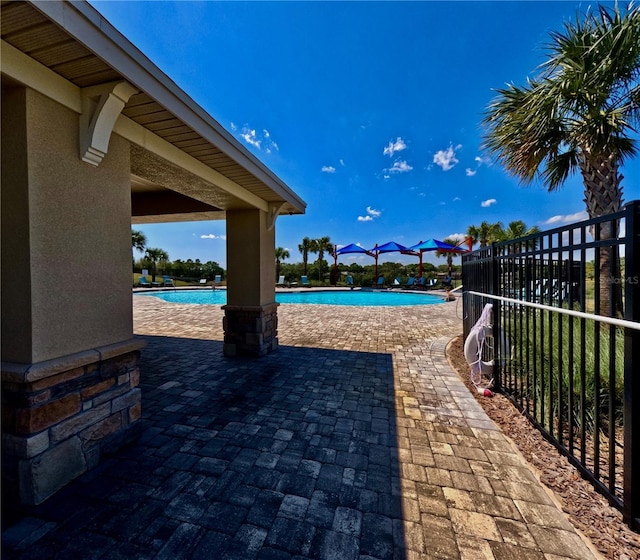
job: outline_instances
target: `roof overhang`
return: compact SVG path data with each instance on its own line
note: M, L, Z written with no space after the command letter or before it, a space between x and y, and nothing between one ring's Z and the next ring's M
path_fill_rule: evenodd
M100 105L99 93L123 86L128 92L118 98L109 131L129 140L131 148L132 221L136 223L206 219L224 219L228 209L257 208L271 213L274 220L278 213L300 214L305 212L306 204L298 195L222 127L93 8L85 1L36 0L21 2L2 2L0 17L2 40L0 49L3 86L18 83L34 89L75 111L83 118L88 106Z

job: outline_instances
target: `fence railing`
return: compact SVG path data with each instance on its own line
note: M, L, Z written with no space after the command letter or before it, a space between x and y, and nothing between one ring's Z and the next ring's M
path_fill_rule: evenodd
M633 373L640 367L640 202L634 201L618 213L565 226L511 241L496 243L463 256L464 336L468 336L487 303L493 304L493 344L488 345L494 355L484 357L494 359L494 387L507 396L529 419L612 504L623 512L624 521L636 529L640 528L640 374Z

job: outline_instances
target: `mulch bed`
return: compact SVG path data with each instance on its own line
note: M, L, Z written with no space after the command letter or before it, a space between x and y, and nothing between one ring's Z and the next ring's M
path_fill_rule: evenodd
M529 422L511 403L507 398L499 394L492 397L485 397L478 394L470 380L470 370L463 353L463 340L461 336L454 339L447 348L447 359L473 394L488 415L513 442L537 473L542 483L553 492L573 525L591 540L593 544L605 558L619 560L640 560L640 535L623 523L621 513L609 505L608 501L592 487L590 483L583 479L577 471Z

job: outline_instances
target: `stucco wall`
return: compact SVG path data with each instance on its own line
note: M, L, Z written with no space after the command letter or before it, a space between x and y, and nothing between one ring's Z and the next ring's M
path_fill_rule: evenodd
M18 361L29 361L31 353L31 317L28 203L28 190L22 187L27 184L28 177L27 154L27 142L25 112L25 90L21 88L3 89L1 108L2 117L1 170L1 215L0 219L1 263L1 292L0 296L1 312L2 357L13 354Z
M28 173L10 169L6 171L3 157L2 254L2 360L6 362L35 363L132 338L131 276L129 146L125 140L112 135L108 154L97 169L79 159L78 115L30 89L3 97L3 150L13 137L4 126L5 110L13 115L14 110L24 118L28 156ZM23 147L12 146L18 166L24 158ZM16 230L7 231L4 222L10 215ZM12 182L5 196L5 178ZM20 330L6 327L12 324L21 325ZM6 246L12 247L5 256ZM7 298L12 303L5 308ZM32 318L26 322L23 314Z
M267 230L267 213L257 210L239 210L227 212L226 224L227 228L227 303L233 305L262 305L274 302L275 274L275 230Z

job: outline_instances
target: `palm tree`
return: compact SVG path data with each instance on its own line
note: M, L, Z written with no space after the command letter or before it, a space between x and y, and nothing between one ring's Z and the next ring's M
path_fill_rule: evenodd
M483 123L486 127L485 144L510 173L529 184L537 177L541 177L550 192L562 186L569 175L579 171L582 175L587 211L591 219L618 211L622 204L621 176L618 171L625 159L637 153L636 141L629 135L640 117L640 9L630 3L623 13L617 4L612 9L601 7L595 12L588 11L581 22L579 15L574 23L565 23L563 32L552 32L548 60L542 65L540 76L521 87L510 84L504 89L497 90L498 97L488 108ZM602 247L599 268L601 295L599 314L608 314L612 297L616 303L614 311L621 311L621 298L610 290L620 283L611 281L611 272L619 275L618 252ZM607 222L600 225L600 240L616 237L619 225Z
M480 248L484 248L491 243L499 240L502 229L502 222L497 222L492 224L484 220L479 226L472 225L468 227L467 235L472 238L474 244L480 241Z
M132 229L131 234L132 232L132 248L142 252L145 250L147 240L145 235L142 231Z
M324 257L325 250L331 254L334 248L334 247L328 236L325 236L315 240L316 244L317 251L312 251L318 253L318 259L317 259L319 274L319 280L322 281L322 264Z
M524 221L520 220L516 220L509 223L506 229L500 229L498 241L509 241L536 234L540 232L540 230L537 226L527 227ZM540 238L535 238L532 243L527 241L527 248L533 249L539 246L541 241ZM515 245L509 245L508 249L510 253L514 253L517 250Z
M304 237L301 244L298 245L298 249L302 255L303 259L304 274L306 277L307 273L308 255L311 250L312 245L312 241L309 237Z
M450 251L446 251L436 250L435 255L437 257L446 257L449 275L451 275L452 270L453 258L454 253ZM443 242L456 247L460 244L462 240L457 237L444 238Z
M537 226L527 227L524 221L520 220L516 220L509 223L506 229L501 230L499 240L502 241L508 241L535 234L540 232L540 230Z
M144 258L152 263L152 282L155 282L156 278L157 268L157 263L170 260L167 252L159 248L147 248L145 252Z
M308 248L308 253L318 253L320 249L319 247L318 240L316 239L310 239L309 250Z
M280 271L281 261L282 261L290 257L290 254L288 250L282 247L277 247L275 250L276 277L276 282L279 277Z

